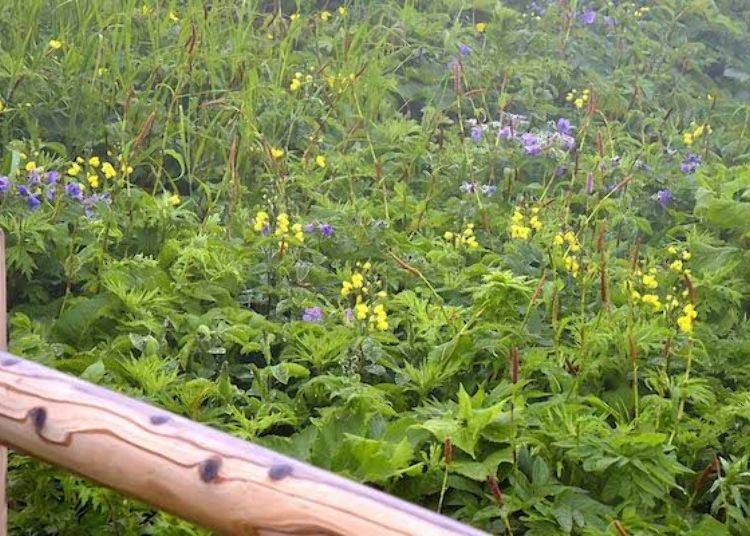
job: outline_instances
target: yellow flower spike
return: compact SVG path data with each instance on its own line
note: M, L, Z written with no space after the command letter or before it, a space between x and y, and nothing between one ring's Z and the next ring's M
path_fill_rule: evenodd
M320 168L326 168L327 164L325 157L322 155L317 155L315 159L315 161L316 165Z
M516 224L518 224L522 222L524 218L523 214L517 209L516 209L513 214L511 218L511 221Z
M63 45L62 41L56 39L52 39L48 42L48 46L52 49L57 50L61 49Z
M703 135L705 127L706 126L702 125L696 128L693 133L693 138L696 139Z
M360 304L355 305L354 309L355 311L355 315L358 320L363 320L367 318L367 314L369 309L367 305L363 303L358 303Z
M102 164L102 168L101 169L103 173L107 179L111 179L115 177L117 173L116 172L112 164L108 162L106 162Z
M174 194L169 197L169 201L171 205L176 207L180 205L182 201L180 196L178 194Z
M71 165L66 171L67 175L75 177L76 176L77 176L79 172L80 174L81 168L79 164L74 162Z
M282 157L285 153L283 149L273 147L270 149L271 155L274 159L278 159Z
M352 275L351 280L352 287L356 289L361 288L362 288L364 284L364 280L363 275L357 272Z
M352 290L352 286L351 282L347 281L343 281L342 283L341 294L343 296L347 296Z
M484 33L486 31L487 25L487 24L483 22L480 22L475 24L475 30L480 33Z

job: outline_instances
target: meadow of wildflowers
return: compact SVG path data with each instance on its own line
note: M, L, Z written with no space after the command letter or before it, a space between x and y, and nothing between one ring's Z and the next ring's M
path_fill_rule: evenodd
M199 0L5 0L0 3L0 225L7 237L12 351L365 483L496 534L559 535L750 535L750 143L750 4L741 0L665 0L661 2L432 0L271 1ZM204 534L200 529L17 453L10 458L11 534Z

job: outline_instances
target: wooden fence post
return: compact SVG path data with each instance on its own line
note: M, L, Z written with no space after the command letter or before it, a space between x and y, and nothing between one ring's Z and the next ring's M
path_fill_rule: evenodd
M4 351L7 350L7 326L6 272L5 259L5 240L4 233L0 229L0 350ZM7 536L8 527L7 494L7 473L8 451L5 446L0 445L0 536Z

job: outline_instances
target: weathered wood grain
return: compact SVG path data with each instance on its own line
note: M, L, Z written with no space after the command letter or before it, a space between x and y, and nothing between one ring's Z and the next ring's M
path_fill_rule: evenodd
M0 351L0 442L62 467L184 518L224 534L268 535L275 534L439 535L478 535L482 532L391 496L281 455L146 404Z

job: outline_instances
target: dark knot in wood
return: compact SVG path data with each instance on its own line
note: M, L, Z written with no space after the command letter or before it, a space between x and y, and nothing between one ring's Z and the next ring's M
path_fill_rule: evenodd
M166 423L172 419L169 416L165 415L151 415L150 420L151 424L156 425L161 425Z
M41 432L45 425L47 417L47 410L42 407L35 407L30 410L28 415L37 433Z
M268 475L271 480L276 481L281 480L289 476L293 473L293 465L286 463L282 463L278 464L275 464L271 466L268 472Z
M202 461L199 465L199 473L201 480L208 483L217 479L222 462L221 458L213 457Z

